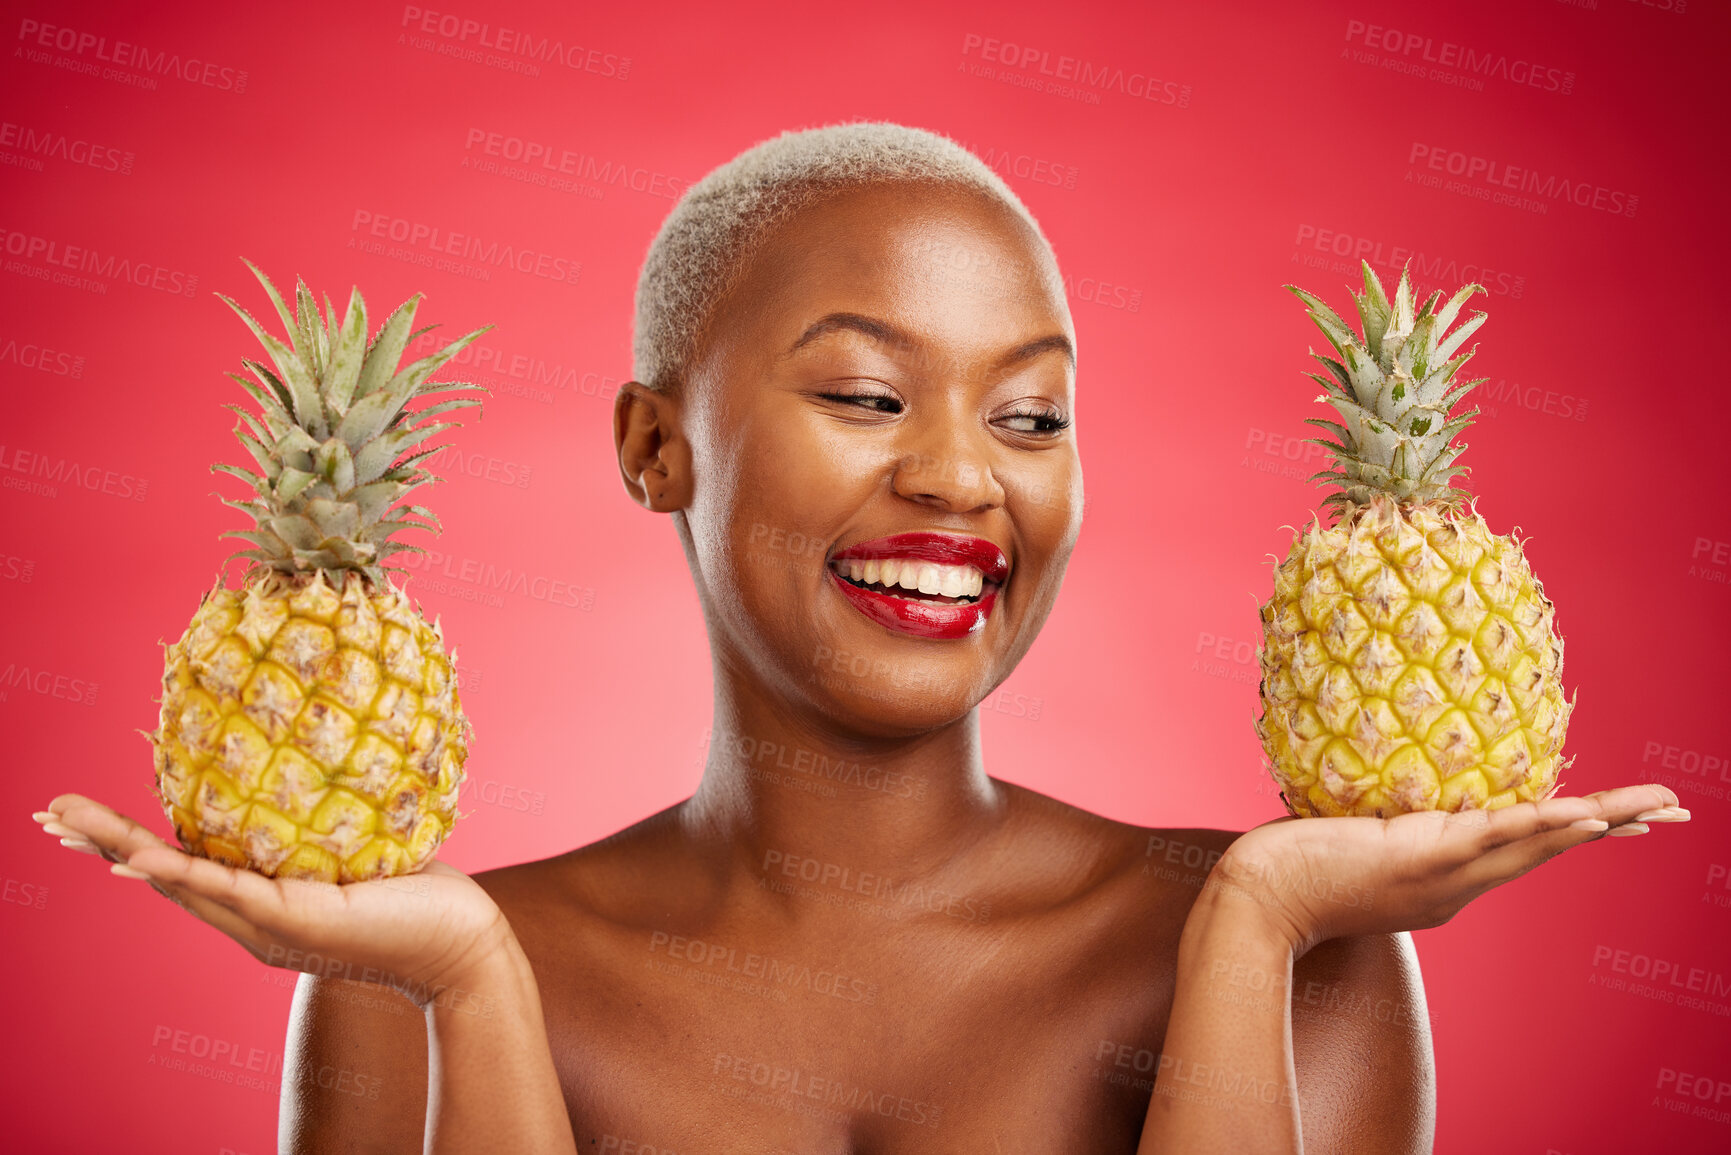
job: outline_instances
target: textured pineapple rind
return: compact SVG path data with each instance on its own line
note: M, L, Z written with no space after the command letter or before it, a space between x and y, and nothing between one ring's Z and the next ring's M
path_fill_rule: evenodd
M1495 535L1473 507L1446 501L1406 507L1379 497L1329 528L1314 521L1275 570L1275 595L1262 607L1261 716L1257 724L1271 772L1291 813L1298 816L1390 815L1418 810L1492 809L1551 796L1567 763L1560 757L1572 704L1562 687L1563 642L1555 627L1554 611L1515 537Z
M425 621L401 589L350 573L336 589L318 572L296 579L258 568L238 591L217 584L206 594L183 637L167 648L158 728L148 736L155 751L156 793L185 850L272 877L303 877L343 883L413 872L427 864L454 825L471 733L439 626Z

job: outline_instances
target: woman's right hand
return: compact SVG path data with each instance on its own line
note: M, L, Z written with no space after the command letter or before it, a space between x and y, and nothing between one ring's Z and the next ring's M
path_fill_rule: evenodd
M109 859L114 874L143 880L198 918L232 938L262 963L290 970L377 983L399 991L425 1010L442 993L465 987L465 980L514 942L508 922L488 894L468 876L435 859L419 873L344 885L293 879L274 879L191 855L169 845L140 824L85 796L65 793L34 818L72 849Z
M1364 817L1280 819L1250 830L1234 842L1212 872L1207 887L1228 899L1251 899L1286 940L1299 952L1327 939L1423 929L1442 925L1475 897L1524 874L1566 850L1611 835L1642 835L1652 823L1687 822L1690 816L1670 789L1656 784L1613 789L1576 797L1559 797L1492 810L1423 811L1382 819Z

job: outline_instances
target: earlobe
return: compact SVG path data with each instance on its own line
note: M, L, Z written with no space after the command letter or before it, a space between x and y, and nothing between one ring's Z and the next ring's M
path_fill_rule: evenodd
M684 507L688 499L689 451L680 429L679 400L665 392L654 390L636 380L623 383L616 396L613 421L616 447L623 485L632 500L655 512L671 512Z

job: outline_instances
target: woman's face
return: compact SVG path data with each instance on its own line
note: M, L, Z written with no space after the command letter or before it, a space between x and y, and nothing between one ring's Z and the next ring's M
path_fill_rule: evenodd
M812 709L861 736L923 733L962 717L1010 673L1032 642L1054 602L1083 514L1082 480L1074 428L1074 336L1060 277L1034 235L1006 208L969 191L900 184L870 186L824 200L772 231L712 317L682 392L677 421L689 447L688 546L723 668L741 671L775 697Z

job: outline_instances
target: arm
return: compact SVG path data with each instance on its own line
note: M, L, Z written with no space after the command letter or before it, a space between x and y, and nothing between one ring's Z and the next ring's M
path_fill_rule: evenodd
M300 980L291 1014L279 1119L279 1149L297 1155L410 1155L507 1149L522 1153L574 1152L574 1142L546 1036L537 986L521 949L513 937L486 955L487 960L421 1008L389 989L369 983L307 975Z
M1264 915L1260 905L1212 885L1205 887L1190 914L1180 940L1174 1000L1138 1155L1166 1152L1301 1152L1300 1105L1292 1053L1289 996L1295 947Z
M528 1155L576 1155L575 1142L550 1049L536 983L530 965L514 936L508 933L500 949L487 952L484 964L454 985L450 997L436 996L425 1010L430 1070L425 1150L431 1155L507 1150Z
M533 973L504 915L486 892L467 876L434 858L415 878L358 882L341 886L290 879L272 879L183 853L138 824L83 796L67 794L36 815L46 830L75 850L106 858L121 877L142 880L270 965L313 973L359 975L401 994L413 1005L425 1031L426 1151L433 1155L498 1151L575 1155L575 1145L553 1063ZM411 1061L381 1056L376 1040L341 1048L335 1068L295 1046L283 1132L292 1145L309 1119L294 1098L313 1087L339 1094L384 1095L387 1070L403 1076ZM412 1134L403 1105L413 1099L398 1077L392 1089L394 1108L383 1115L396 1130L374 1149L401 1150ZM356 1124L319 1149L368 1150L370 1118L351 1116ZM379 1073L346 1067L357 1049Z
M1428 1055L1411 1012L1422 1007L1415 973L1398 955L1381 982L1405 998L1409 1020L1375 1048L1319 1046L1316 1071L1301 1084L1293 1055L1294 961L1321 944L1439 926L1479 895L1518 877L1571 847L1602 838L1612 826L1643 834L1651 822L1688 821L1671 791L1655 785L1459 814L1420 812L1385 820L1364 818L1278 820L1241 836L1215 866L1181 934L1172 1010L1139 1152L1301 1153L1306 1129L1335 1150L1382 1151L1422 1145L1433 1126ZM1402 1117L1385 1128L1344 1119L1369 1098L1366 1085L1389 1075L1405 1089L1390 1096ZM1355 1030L1342 1022L1337 1043L1349 1041ZM1370 1062L1390 1055L1391 1068L1379 1071ZM1334 948L1350 960L1362 946Z
M1192 916L1181 942L1177 994L1141 1150L1299 1150L1299 1136L1317 1151L1406 1155L1431 1151L1434 1137L1434 1069L1423 989L1410 935L1388 934L1329 940L1285 966L1292 953L1280 933L1261 928L1257 910L1240 911L1241 923L1220 906L1225 892L1212 888L1202 895L1210 907ZM1180 1103L1214 1108L1197 1115L1209 1129L1206 1136L1167 1137L1153 1126L1156 1113L1164 1114L1163 1127L1183 1129L1173 1110ZM1256 1065L1238 1068L1229 1053L1240 1048ZM1218 1044L1212 1051L1189 1057L1208 1040Z

